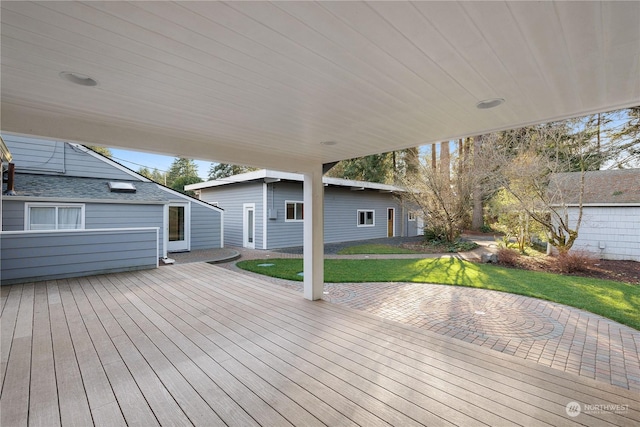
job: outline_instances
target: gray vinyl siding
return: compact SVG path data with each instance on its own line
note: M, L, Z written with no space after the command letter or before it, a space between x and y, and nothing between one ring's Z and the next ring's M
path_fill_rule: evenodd
M387 208L395 208L394 222L395 226L395 235L399 236L402 232L402 210L392 194L366 190L354 192L347 188L328 187L325 192L325 206L324 210L325 220L325 242L329 243L387 237ZM375 227L358 227L357 210L373 210L375 214Z
M47 280L152 268L157 267L158 257L158 230L153 228L144 229L64 231L52 232L6 232L1 235L0 255L0 264L2 285L23 282Z
M101 178L115 180L138 180L135 176L124 171L78 148L66 143L57 141L41 140L10 135L3 135L4 140L15 159L20 161L15 161L17 173L35 173L74 176L89 178Z
M407 235L410 236L415 236L419 233L418 232L417 226L418 224L417 220L409 221L408 219L408 215L409 214L405 215L405 219L407 226Z
M254 203L256 208L255 213L255 245L256 249L263 249L263 187L262 183L242 183L240 184L233 184L222 187L215 187L201 190L200 199L209 203L217 203L217 206L224 210L224 246L231 246L242 247L243 243L243 204L248 203Z
M92 203L85 203L85 229L120 228L158 227L160 239L158 258L163 255L164 230L163 211L165 206L160 204L146 205L124 204ZM24 219L25 201L8 201L4 197L3 202L2 223L3 231L25 231Z
M3 196L2 205L2 231L24 231L24 202L20 201L12 201L8 196Z
M158 204L143 205L131 204L119 204L89 203L85 205L85 229L118 228L159 227L159 240L158 257L163 257L164 231L164 205Z
M191 204L191 250L217 248L222 246L221 238L222 224L222 213L217 210L211 209L201 205L196 202Z
M395 208L395 215L394 219L396 236L402 235L402 210L392 194L373 191L352 191L347 188L325 187L324 206L324 239L326 243L331 243L387 237L387 208ZM280 183L270 184L267 193L267 199L268 209L277 209L277 219L267 219L268 248L272 249L299 246L303 245L303 222L285 222L286 213L285 208L286 201L303 201L302 183ZM373 210L375 214L375 227L357 227L357 214L358 210Z
M268 249L291 247L303 245L303 222L294 222L286 221L286 201L303 201L303 188L302 183L282 182L276 182L278 183L268 184L267 195L267 203L268 209L275 209L277 212L277 219L267 219L267 233Z

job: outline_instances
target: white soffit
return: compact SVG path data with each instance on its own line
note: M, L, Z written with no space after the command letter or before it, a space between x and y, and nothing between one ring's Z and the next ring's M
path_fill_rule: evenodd
M1 102L3 131L197 158L297 171L307 166L519 126L640 104L640 2L109 2L1 2ZM97 86L82 86L61 78L60 72L70 72L95 79ZM507 102L493 109L476 109L478 101L503 97Z

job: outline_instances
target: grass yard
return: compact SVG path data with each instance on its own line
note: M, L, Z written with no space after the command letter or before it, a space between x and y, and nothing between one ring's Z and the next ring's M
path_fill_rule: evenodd
M419 252L413 250L391 245L379 244L361 244L363 245L350 246L342 249L337 253L340 255L367 254L414 254Z
M451 257L449 258L417 259L379 259L375 260L325 259L325 281L333 283L368 282L414 282L464 286L501 291L539 298L579 308L611 319L634 328L640 331L640 286L619 282L499 267L487 264L477 264ZM265 275L292 280L303 280L299 274L303 268L303 259L270 259L241 261L237 263L240 268ZM261 264L274 264L270 266L258 266Z

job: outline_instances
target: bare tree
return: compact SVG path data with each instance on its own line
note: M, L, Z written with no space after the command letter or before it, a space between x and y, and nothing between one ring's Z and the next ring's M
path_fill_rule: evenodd
M417 207L423 214L427 221L428 228L433 234L435 238L449 242L455 241L467 223L468 219L470 189L469 184L468 174L461 173L457 170L451 176L449 163L450 161L448 143L441 146L440 167L434 167L433 162L416 163L417 173L408 175L402 180L402 185L410 191L404 192L402 198L407 205Z
M582 196L584 192L585 154L586 139L584 133L575 127L575 122L566 121L488 135L483 142L484 148L479 159L482 169L486 171L486 179L496 188L501 188L513 197L518 208L543 227L547 232L550 244L556 248L561 255L568 252L577 238L582 218ZM579 178L573 188L572 202L576 201L577 215L573 219L569 214L568 201L565 187L559 180L559 172L577 171Z

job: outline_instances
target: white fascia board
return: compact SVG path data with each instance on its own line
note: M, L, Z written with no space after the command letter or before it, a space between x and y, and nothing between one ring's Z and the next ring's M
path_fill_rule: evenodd
M629 203L583 203L582 206L583 208L594 207L640 207L640 202L631 202ZM568 207L573 208L578 208L580 205L576 203L568 203L564 204L554 204L548 206L556 208Z
M266 170L262 169L262 170L253 171L228 177L218 180L214 180L198 183L187 185L185 186L185 190L190 191L225 185L233 183L245 182L248 181L265 178L266 176Z
M385 184L345 179L328 177L323 177L323 182L329 185L369 189L385 191L392 192L404 192L405 190L399 187L391 185Z
M249 172L228 177L223 179L194 184L185 186L185 190L193 190L202 189L226 185L234 183L239 183L262 179L284 180L302 182L304 178L302 174L285 172L263 169ZM391 185L328 177L323 177L323 183L329 185L347 187L358 187L368 189L379 190L389 192L404 192L405 190L399 187Z
M301 174L262 169L261 170L253 171L235 175L218 180L214 180L185 186L185 190L195 190L208 188L226 185L234 183L239 183L265 179L270 180L276 180L303 181L303 175Z

